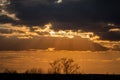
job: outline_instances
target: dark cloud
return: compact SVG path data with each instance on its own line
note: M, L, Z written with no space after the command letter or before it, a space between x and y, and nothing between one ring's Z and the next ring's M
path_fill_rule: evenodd
M12 31L4 29L0 29L0 33L2 34L6 33L4 34L9 34L13 32L14 31L10 30Z
M63 38L47 37L42 37L30 39L19 39L14 37L12 38L0 38L0 50L22 50L37 49L41 49L45 50L49 48L55 48L55 50L66 50L75 51L73 50L80 51L103 51L108 50L108 49L102 46L87 39L83 39L79 37L76 37L72 39L68 38Z
M11 5L9 5L10 7L9 6L10 11L13 10L16 12L18 18L19 18L24 21L27 21L29 25L29 23L30 23L34 25L40 24L44 22L56 21L59 22L65 22L70 23L70 22L74 23L78 23L88 21L100 21L105 22L103 21L115 22L119 22L120 15L119 7L120 9L119 2L117 1L111 0L107 1L101 0L82 0L72 1L72 0L67 2L67 0L63 1L63 3L61 4L53 4L55 0L23 0L11 0ZM49 5L43 4L44 3L49 3Z
M7 15L3 15L1 16L0 17L0 23L13 23L14 24L18 22L14 20L9 17L5 16Z
M120 51L120 44L116 45L113 46L113 50L117 50Z
M108 40L115 41L119 41L120 39L120 32L103 32L105 33L101 33L97 34L101 37L102 40Z
M19 24L23 24L31 26L34 25L43 25L49 22L52 22L53 24L54 29L71 29L75 30L77 29L81 29L85 31L91 31L95 33L101 37L101 39L108 40L120 40L118 37L119 35L119 33L114 33L108 32L111 27L107 27L106 23L111 22L117 24L119 24L120 22L120 9L119 0L111 0L107 1L103 0L63 0L63 2L59 4L54 4L56 3L54 2L58 0L9 0L11 1L11 4L7 6L7 10L11 13L15 13L16 15L16 16L21 20L16 23ZM4 20L0 20L3 22L11 22L15 23L12 20L8 19ZM119 26L115 26L113 27L118 27L119 29ZM111 37L114 36L116 37Z

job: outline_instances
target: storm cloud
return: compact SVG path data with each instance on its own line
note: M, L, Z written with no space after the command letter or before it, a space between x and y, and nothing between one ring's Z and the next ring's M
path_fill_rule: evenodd
M56 0L23 0L10 0L11 2L11 3L8 8L8 10L13 11L16 13L17 17L24 21L27 21L28 25L30 23L34 25L37 25L42 23L45 22L51 21L64 22L71 23L69 22L76 23L81 23L87 21L97 21L106 22L106 21L110 22L114 22L119 23L120 16L119 13L120 15L119 7L120 9L119 2L117 1L111 0L107 1L101 0L73 0L67 1L69 0L63 0L63 3L59 4L56 4L54 3Z
M115 27L116 28L120 28L120 26L118 25L120 22L120 7L119 3L120 1L116 0L111 0L107 1L103 0L62 0L62 3L58 4L59 3L54 3L58 0L10 0L10 4L6 6L8 7L6 9L9 13L14 14L15 14L18 19L21 19L18 21L16 21L7 17L0 16L0 23L5 23L22 24L30 26L36 25L37 26L46 24L49 22L51 22L53 24L53 28L57 30L58 29L69 29L76 30L81 29L84 31L89 31L93 32L97 35L101 37L101 39L105 40L118 41L120 40L119 34L120 34L119 32L109 32L109 30ZM118 24L114 26L107 25L109 23Z

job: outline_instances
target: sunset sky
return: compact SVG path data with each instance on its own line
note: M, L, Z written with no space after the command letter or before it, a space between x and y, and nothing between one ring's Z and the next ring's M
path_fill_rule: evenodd
M63 58L69 58L74 60L78 64L80 64L81 72L89 74L104 74L108 73L113 74L120 74L120 18L120 0L0 0L0 73L5 71L5 69L16 70L19 72L23 72L29 69L36 68L41 68L47 72L50 66L50 63L58 59Z
M84 51L88 50L93 51L117 50L120 50L120 8L119 1L117 0L111 0L107 1L103 0L0 0L0 50L19 50L40 49L46 49L53 48L57 50L77 50Z

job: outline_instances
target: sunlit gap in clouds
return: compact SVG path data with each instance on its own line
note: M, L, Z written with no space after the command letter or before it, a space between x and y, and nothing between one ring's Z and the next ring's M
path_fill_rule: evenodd
M99 39L99 36L96 35L92 32L85 32L81 30L80 29L76 31L70 30L61 30L55 31L54 29L50 29L52 28L52 24L50 23L47 24L42 27L38 26L29 27L24 25L13 26L12 24L1 24L0 30L5 30L9 32L7 33L0 33L0 35L7 37L15 37L23 39L25 38L25 39L29 38L27 39L31 38L44 36L42 37L57 37L62 38L66 37L67 38L71 38L71 39L75 37L77 37L86 38L91 40L95 40Z
M59 0L55 1L55 3L59 4L63 2L63 0Z
M43 29L39 28L41 27L36 26L32 27L36 30L33 30L38 33L48 33L48 35L44 35L44 36L57 37L62 37L73 38L77 36L78 37L84 38L88 38L92 40L94 39L98 39L100 37L96 36L93 32L84 32L81 30L74 31L72 30L63 30L55 31L54 29L50 29L52 28L52 24L50 23L49 23L45 25Z

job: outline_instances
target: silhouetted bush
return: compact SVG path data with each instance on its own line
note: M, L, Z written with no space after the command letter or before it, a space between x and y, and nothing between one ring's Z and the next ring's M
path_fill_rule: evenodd
M48 68L48 73L51 74L80 74L80 66L79 65L74 63L73 59L62 58L57 60L56 60L51 63L50 64L51 68L49 70Z
M6 69L2 72L5 73L11 73L9 74L19 73L15 70L12 70Z
M35 68L27 70L24 72L27 74L41 74L42 73L42 69L38 69Z

